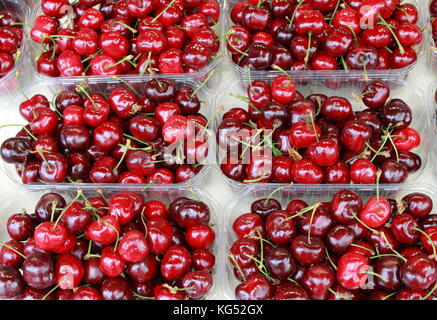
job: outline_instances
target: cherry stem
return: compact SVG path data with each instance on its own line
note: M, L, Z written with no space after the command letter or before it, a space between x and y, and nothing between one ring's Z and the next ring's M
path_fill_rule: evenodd
M341 0L338 0L335 8L334 11L333 11L331 16L332 18L329 24L332 25L333 19L335 16L340 6L341 2Z
M74 203L81 197L82 191L79 189L77 192L77 194L73 199L68 205L68 206L64 208L55 222L55 223L52 228L52 230L54 230L61 219L62 217L65 213L73 204Z
M322 203L320 202L310 206L304 208L294 215L286 218L287 219L282 220L279 224L280 225L285 222L289 220L291 220L302 215L303 214L312 210L314 210L318 208Z
M195 89L191 95L191 97L192 97L196 96L197 92L203 87L204 87L211 78L217 71L217 69L213 69L208 75L205 80L203 80L199 86Z
M381 275L377 273L370 271L366 271L363 270L359 272L361 273L375 276L379 278L385 282L388 282L388 279Z
M228 252L228 255L229 257L232 261L239 272L244 282L247 280L247 279L238 263L237 262L235 256L230 252Z
M38 140L32 133L25 125L15 124L10 124L6 125L0 125L0 130L1 128L10 127L22 127L26 132L27 133L28 133L30 137L36 141L37 140Z
M367 251L371 253L372 253L374 252L370 249L363 246L362 246L352 243L351 246L359 248Z
M423 300L427 300L434 292L437 288L437 281L436 283L432 289L430 290L426 296L421 299Z
M149 67L151 63L151 59L152 53L153 52L149 51L148 54L145 67L141 71L140 75L144 75L145 72L148 71Z
M308 35L308 45L306 55L304 59L304 63L305 69L306 69L308 61L309 61L309 56L311 48L311 42L312 36L312 32L309 32Z
M283 69L277 65L273 64L275 65L272 65L272 68L279 71L289 78L291 81L291 76Z
M60 285L59 284L54 287L41 298L41 300L44 300L51 294L56 290L58 289Z
M117 250L119 239L119 233L117 229L110 223L105 220L101 219L100 221L101 221L106 224L115 231L117 236L116 241L115 243L113 252L116 252Z
M50 221L53 221L54 217L54 214L57 209L56 206L57 208L57 203L55 202L52 203L51 217Z
M312 112L308 112L308 114L310 118L312 126L316 139L317 142L319 142L319 138L317 134L317 130L316 130L314 118Z
M118 144L119 147L126 148L129 150L134 150L149 151L153 149L152 147L141 148L128 146L129 145ZM157 163L165 161L163 160L161 161L152 161L147 163Z
M16 253L25 259L27 259L27 256L22 253L16 249L9 245L5 243L0 241L0 246L3 246L12 251Z
M405 50L404 48L397 37L395 33L392 29L392 26L388 24L384 18L378 13L378 16L381 21L380 23L385 26L386 26L388 30L389 30L398 46L401 54L404 54Z
M172 0L164 9L165 10L160 11L154 18L151 22L153 23L156 22L157 19L163 14L174 4L176 0Z
M311 229L313 221L314 214L316 210L318 207L319 206L315 207L314 207L311 213L309 225L308 230L308 243L311 243Z
M405 262L408 260L405 258L398 252L394 249L388 240L384 232L382 232L381 235L389 248L396 256Z
M112 79L118 80L119 81L126 85L133 93L139 97L141 96L137 90L129 83L125 80L115 75L111 77L113 78Z
M229 94L229 95L238 99L244 102L249 104L255 111L259 112L261 111L250 102L249 98L236 94L232 93Z
M257 263L256 266L261 273L267 278L274 282L276 282L276 280L270 276L263 262L263 261L252 256L247 254L245 254L246 256L247 257L251 259Z
M300 0L296 6L293 12L293 14L290 20L289 19L290 23L290 27L293 24L295 16L297 11L300 7L306 0Z
M380 233L376 230L368 226L359 218L358 217L355 213L356 212L352 212L353 217L361 224L366 228L372 232L373 233L379 235Z
M420 233L425 236L430 243L432 247L433 253L433 258L436 259L437 259L437 251L434 243L430 236L424 231L418 228L414 227L411 229L417 231Z
M391 293L383 297L382 300L386 300L391 297L397 294L397 292L392 292L394 293Z
M335 264L332 260L331 258L327 247L325 247L325 252L329 262L330 262L334 269L337 270L337 266Z
M225 34L227 44L229 44L229 46L243 57L244 56L248 56L248 53L246 52L244 52L239 49L233 45L229 39L229 38L232 34L233 33L232 31Z
M349 71L349 69L345 60L343 56L341 56L340 58L341 64L342 62L343 68L347 71Z
M92 59L93 58L97 55L103 53L103 50L99 49L98 51L82 60L81 61L82 63L87 62L87 61Z
M94 241L90 240L89 241L87 253L85 256L86 261L87 260L89 259L91 255L92 243Z
M331 288L327 288L329 289L327 290L336 296L340 298L347 299L351 299L352 297L348 295L342 295L338 293Z
M121 25L125 27L130 31L133 33L137 33L137 30L128 25L123 22L119 21L114 21L110 23L114 24L118 24Z

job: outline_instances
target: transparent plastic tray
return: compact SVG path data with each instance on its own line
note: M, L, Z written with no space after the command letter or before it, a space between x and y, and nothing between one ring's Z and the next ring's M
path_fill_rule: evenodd
M413 120L410 126L418 131L421 136L421 145L412 151L422 157L422 167L416 172L408 176L407 183L416 182L420 181L425 173L428 167L432 165L430 160L431 154L431 147L434 142L434 130L436 126L435 121L433 121L435 112L425 96L424 92L412 84L402 79L394 80L390 80L381 78L388 83L391 89L391 94L389 99L394 98L402 99L409 105L412 111ZM342 96L347 98L352 103L354 111L362 110L366 108L362 102L357 102L355 97L360 95L366 84L365 80L342 79L338 80L328 76L313 77L309 75L292 77L296 83L296 90L300 91L305 97L310 94L319 93L329 96ZM221 91L216 94L214 104L216 108L223 107L223 110L219 112L215 119L214 131L216 131L224 113L235 107L240 107L247 110L247 104L239 99L229 96L230 93L237 94L247 97L247 93L246 89L249 83L249 79L245 78L242 80L236 80L231 82ZM223 153L218 145L216 151L216 164L215 169L218 175L234 190L241 190L246 184L230 179L223 174L220 169L221 156ZM258 76L251 76L251 81L259 79L269 82L276 76L271 74L262 77ZM257 183L253 184L263 187L264 183Z
M213 275L214 280L212 288L206 299L213 300L221 290L221 281L222 277L219 257L220 253L220 248L224 242L222 237L224 233L222 228L223 224L223 218L222 211L220 207L211 196L204 191L196 187L188 189L177 186L151 186L144 191L141 187L135 186L120 185L109 187L105 185L89 186L80 187L85 196L98 196L96 191L99 190L107 197L117 193L130 192L136 192L142 194L145 200L159 200L167 205L179 197L185 197L196 200L201 200L209 207L211 215L211 220L216 236L215 244L211 249L216 257L216 264ZM33 186L30 188L20 188L11 197L0 204L0 210L2 213L0 216L0 240L4 242L10 240L6 227L7 221L10 215L21 212L23 208L32 213L40 197L46 193L53 192L58 193L64 197L66 201L70 201L76 196L78 188L70 185L69 187L63 186Z
M63 90L74 90L78 82L74 80L62 79L47 79L33 82L15 95L11 100L0 102L0 108L8 108L8 116L0 120L0 125L15 124L25 124L28 122L20 116L18 105L26 99L25 96L30 97L36 94L44 94L50 101L56 94ZM143 93L145 83L152 79L163 79L160 77L147 77L139 79L124 81L113 79L101 79L87 80L87 92L98 92L107 96L109 92L116 88L124 87L130 90L129 85L134 87L140 94ZM215 156L215 141L212 129L205 132L208 143L208 153L206 163L196 176L180 185L188 185L196 183L204 177L208 175ZM198 90L197 95L202 103L199 113L203 114L207 119L211 119L212 115L212 110L209 98L209 90L203 87ZM9 164L1 160L0 168L14 183L18 184L22 183L20 178L16 172L14 164ZM14 137L20 129L19 127L5 127L0 129L0 144L8 138ZM177 87L184 85L194 88L198 88L200 83L190 80L173 80ZM87 186L88 183L78 184ZM68 185L70 183L60 183Z
M417 25L423 30L423 40L419 45L415 46L417 54L417 61L407 67L400 69L376 70L368 70L367 73L370 77L379 78L405 78L410 71L415 68L417 64L428 56L429 47L432 39L431 34L429 31L429 10L427 1L423 0L406 0L401 3L411 3L417 6L419 14ZM343 70L329 71L315 71L292 71L292 75L310 74L315 77L323 76L323 75L338 79L342 78L353 79L361 79L365 77L365 72L361 70L351 70L347 71ZM240 2L239 0L225 0L225 5L226 25L225 32L234 24L230 17L230 13L232 8L235 3ZM231 65L233 70L241 77L245 77L248 73L247 69L241 67L234 63L228 50L225 48L227 59ZM259 71L251 70L252 75L278 74L278 71Z
M197 72L190 73L170 74L159 74L159 77L179 80L188 79L200 81L205 80L212 71L216 70L216 72L212 79L217 79L217 76L220 70L220 65L223 61L225 56L225 43L222 36L224 32L225 20L226 19L224 11L223 0L218 0L221 7L219 20L213 28L215 30L220 41L220 48L216 55L212 59L207 66L204 67ZM39 79L52 79L55 78L39 73L36 66L36 58L40 53L42 49L41 44L35 42L29 38L30 46L30 64L32 64L32 69L35 76ZM33 0L34 6L28 21L29 23L27 32L29 33L35 21L38 16L44 14L42 11L40 1L36 2ZM79 82L86 78L91 80L108 79L108 76L77 76L75 77L55 77L64 80L74 80ZM118 76L126 80L145 79L148 75L120 75Z
M12 95L17 91L19 87L26 83L30 79L31 75L26 65L28 61L29 45L28 35L24 26L23 27L23 36L20 50L21 54L17 62L12 70L5 74L2 74L0 80L0 96ZM24 2L16 0L0 0L0 11L9 10L16 14L25 25L27 23L30 13L30 9ZM17 77L17 72L19 73Z
M237 238L233 231L232 226L235 219L241 215L250 212L251 203L256 200L266 198L276 189L276 186L253 186L246 188L228 202L226 207L227 221L223 229L226 231L224 248L221 252L221 259L225 265L223 272L224 278L222 282L224 285L223 290L225 295L228 299L235 300L235 288L240 282L235 278L227 253L231 245ZM300 199L305 201L310 205L320 202L330 201L337 191L347 189L357 193L362 197L363 201L367 200L371 197L376 195L376 186L344 185L331 185L311 186L295 185L275 192L271 198L278 200L281 204L283 208L293 199ZM420 192L426 194L432 198L435 207L437 204L437 193L435 189L427 185L410 185L381 185L379 190L381 196L392 198L399 200L405 195L414 192ZM434 208L433 214L437 208Z

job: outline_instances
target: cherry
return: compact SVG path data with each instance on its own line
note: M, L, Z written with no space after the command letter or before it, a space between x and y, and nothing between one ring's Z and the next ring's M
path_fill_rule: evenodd
M185 292L187 296L193 299L199 299L206 295L211 289L213 280L211 275L207 272L203 271L193 271L188 273L183 277L182 282L182 286L186 289Z
M191 227L187 229L186 234L186 240L188 244L191 247L196 249L199 248L209 248L213 243L215 239L215 234L212 228L208 226L197 226L195 227Z
M56 284L62 289L72 289L78 286L82 280L84 273L84 268L81 262L78 258L71 254L61 254L56 262L54 269Z
M101 294L98 289L91 287L90 287L84 286L86 287L81 287L77 289L74 293L72 297L72 300L103 300L103 298Z
M391 229L394 236L398 242L402 244L406 244L410 245L416 243L419 238L419 233L414 229L419 227L417 221L411 215L407 214L401 214L394 217L391 223Z
M274 212L282 209L281 204L275 199L270 198L266 199L261 199L254 201L251 205L251 213L253 213L261 216L261 217L264 221L270 214Z
M114 278L120 276L124 270L126 262L120 255L117 251L115 251L113 246L108 246L102 250L100 259L99 264L101 270L103 274L109 277Z
M323 170L310 160L300 160L293 163L292 168L292 172L293 180L299 183L306 184L320 184L324 178L324 174Z
M416 218L422 218L428 215L431 211L433 207L433 203L430 197L424 194L420 193L412 193L407 195L402 198L402 204L405 209L404 213L408 213Z
M329 248L337 254L341 254L347 251L355 239L355 234L353 230L346 226L339 225L332 228L328 233L326 237Z
M6 266L14 267L16 268L20 267L23 261L24 261L24 257L19 254L19 253L23 252L23 245L18 241L14 240L10 240L4 244L0 250L0 264Z
M85 237L90 240L102 245L108 245L112 243L116 240L118 236L118 232L120 232L120 228L116 218L110 215L106 215L99 220L92 222L85 231Z
M357 184L371 184L376 182L377 178L377 168L371 161L364 159L359 159L354 161L350 168L350 176L352 181Z
M36 252L31 255L27 257L23 263L22 269L23 271L23 278L25 283L33 288L38 289L45 289L51 287L55 282L55 276L54 267L52 259L49 255L40 252Z
M239 267L243 268L251 266L254 263L251 257L255 257L258 255L259 249L256 242L254 240L250 239L243 238L238 240L234 242L229 251L230 255L230 261L235 267L236 263Z
M379 196L380 197L374 197L370 198L363 208L359 213L359 217L362 222L369 227L373 228L377 228L383 226L387 222L390 217L391 213L391 206L387 199Z
M135 230L131 230L126 233L121 240L118 247L118 252L123 259L128 262L138 262L144 259L148 254L150 249L145 237L141 232Z
M337 192L332 201L330 211L333 217L337 222L342 223L349 223L354 221L354 216L361 211L363 206L361 198L357 194L352 191L348 190L341 190Z
M266 278L261 275L254 275L249 277L246 281L238 285L235 290L235 293L238 300L265 300L270 298L273 294L271 285L266 279Z
M30 32L31 37L33 41L40 43L49 43L50 39L49 37L55 34L59 26L57 21L52 17L44 15L36 17L34 24Z
M296 265L293 258L291 254L287 249L281 247L277 247L271 250L266 257L266 266L270 272L275 278L282 279L287 279L295 273L296 269Z
M372 129L366 124L360 121L353 120L346 123L342 130L340 139L343 145L349 150L353 152L357 152L358 153L363 151L365 147L366 142L370 139L372 133Z
M294 221L289 218L289 214L284 211L278 210L278 211L270 213L267 217L265 224L265 228L268 235L271 241L276 244L280 245L284 245L289 244L296 234L296 230ZM255 236L259 237L259 234Z
M382 173L381 178L381 182L386 183L401 183L405 181L407 179L408 175L408 170L402 165L395 160L389 159L385 161L384 162L381 167Z
M127 272L130 277L135 281L140 283L144 283L151 280L157 274L158 270L158 265L155 259L149 256L142 260L135 263L127 263Z
M57 68L61 76L64 77L79 76L83 74L85 70L82 64L80 55L71 50L66 50L61 53L57 59Z
M395 257L382 257L374 264L374 272L384 278L376 277L376 283L379 288L386 290L390 290L390 291L399 289L401 283L399 277L399 270L402 264L402 262L399 258Z
M31 150L31 146L30 142L26 139L22 138L9 138L4 141L0 147L1 157L5 162L10 163L24 163L27 159Z
M274 298L276 300L309 300L309 297L306 291L301 287L292 283L285 283L287 284L282 284L277 287L275 291Z
M367 279L367 272L369 268L368 259L364 256L358 253L353 253L349 252L340 257L337 267L337 280L340 285L345 288L350 290L354 290L362 288L365 284Z
M372 108L380 108L384 106L386 102L390 95L390 89L387 84L382 81L374 80L368 84L363 90L363 94L362 98L363 102L367 107Z
M91 285L100 285L106 277L102 272L100 268L99 258L91 258L85 261L84 272L84 281Z
M121 277L117 277L115 278L108 278L104 280L100 288L101 294L104 300L132 300L133 297L131 288L127 280Z
M210 251L206 249L202 248L198 249L196 249L191 253L192 255L192 262L195 269L199 271L209 271L214 267L215 263L215 258L214 254Z
M405 129L397 130L392 134L396 136L392 139L395 145L397 150L402 151L409 151L419 146L421 141L420 135L415 129L411 128L403 128Z
M15 240L20 241L24 241L28 239L32 236L34 230L35 224L34 226L34 221L30 215L24 212L20 214L15 214L10 216L7 221L7 230L10 237Z

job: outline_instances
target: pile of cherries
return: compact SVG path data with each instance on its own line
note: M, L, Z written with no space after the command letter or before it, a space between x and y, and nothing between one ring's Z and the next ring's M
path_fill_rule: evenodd
M434 43L437 42L437 1L435 0L431 0L430 5L431 22L432 32L432 36L434 40Z
M305 97L295 89L295 82L287 75L281 75L274 78L271 83L261 80L252 80L247 89L247 97L236 96L249 104L247 110L235 107L225 113L218 127L217 137L221 150L225 150L226 157L220 160L221 171L229 178L243 183L263 182L315 184L325 183L332 184L346 184L351 182L356 184L393 183L403 183L410 174L418 170L422 163L420 156L410 151L420 145L421 137L415 129L409 127L412 120L411 108L401 99L390 99L390 88L387 83L377 80L368 82L358 98L367 108L358 112L354 112L351 101L343 97L314 94ZM251 132L242 141L241 132ZM257 143L256 138L262 142Z
M215 232L209 225L211 215L208 206L203 202L182 197L175 200L168 206L157 200L145 201L140 194L131 192L115 194L106 200L103 195L88 198L80 191L70 204L58 193L49 193L42 196L36 205L34 214L18 213L8 217L7 228L11 240L0 245L0 299L38 300L121 300L144 299L167 300L201 299L210 292L213 282L212 274L215 263L215 255L210 249L215 239Z
M402 4L400 0L248 0L235 3L231 10L230 17L234 24L227 32L227 48L236 64L242 67L250 67L254 70L270 70L274 64L286 70L330 70L345 69L366 70L399 69L409 66L417 60L415 46L421 43L423 38L423 31L416 25L419 13L416 7L409 3Z
M66 0L41 0L41 7L44 14L37 17L30 32L30 36L34 42L42 44L43 51L37 57L37 68L40 73L54 77L68 77L85 75L105 75L157 73L185 73L198 71L207 65L219 50L220 43L217 34L212 28L219 21L220 11L220 4L215 0L81 0L72 5Z
M22 27L22 23L15 13L8 10L0 11L0 78L12 70L22 54L20 50L22 40L23 32Z
M126 83L126 87L120 83L111 87L106 86L102 89L111 92L106 97L97 90L90 94L83 85L77 85L75 89L61 91L51 103L45 96L38 94L22 102L19 107L20 114L28 123L13 137L6 139L0 147L2 160L16 165L16 169L24 183L42 182L53 183L65 182L170 184L184 182L192 178L200 171L208 153L208 144L206 140L208 121L200 112L201 104L195 90L188 86L177 86L174 81L154 79L134 87ZM4 126L21 126L16 123Z
M400 202L379 195L372 197L366 202L355 192L345 189L337 192L329 202L317 203L311 206L301 200L291 200L284 210L278 201L272 198L259 199L251 204L250 212L239 216L233 223L232 227L238 239L231 245L228 255L235 276L241 283L235 289L236 299L247 300L262 300L266 299L285 300L427 300L437 296L437 215L430 214L433 207L432 201L427 195L420 193L412 193L404 196Z

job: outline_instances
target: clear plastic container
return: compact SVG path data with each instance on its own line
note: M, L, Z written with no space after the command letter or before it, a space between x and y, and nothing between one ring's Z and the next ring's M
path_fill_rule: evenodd
M277 187L264 185L265 186L253 186L246 188L228 202L226 207L227 217L227 221L224 227L226 231L226 238L224 247L221 253L221 259L225 265L223 272L224 278L222 282L224 285L223 290L225 295L228 299L235 300L235 288L240 283L235 277L227 253L229 249L237 238L233 231L232 226L235 219L241 215L250 212L251 203L256 200L269 197ZM320 202L330 201L337 191L347 189L357 193L362 197L363 202L376 195L376 186L342 185L331 185L311 186L295 185L276 192L270 197L279 201L284 209L291 200L298 199L304 200L310 205ZM386 197L401 200L403 196L413 192L420 192L426 194L431 197L435 206L437 203L437 193L435 189L428 185L410 185L380 185L380 195Z
M3 108L9 108L9 113L7 117L0 120L0 125L17 124L25 125L28 122L20 116L18 105L26 99L23 94L29 98L36 94L41 94L46 96L50 102L61 90L74 90L78 84L76 80L58 79L48 79L44 80L35 81L18 93L11 100L3 102ZM88 92L98 92L107 96L113 89L117 88L124 87L130 90L129 86L133 86L139 94L143 93L145 83L152 79L161 78L159 77L145 77L129 81L112 79L112 80L99 79L89 80L86 87ZM196 183L204 177L208 175L215 156L215 139L211 129L205 133L208 144L208 153L205 164L197 175L191 179L180 185L188 185ZM197 95L202 104L200 111L208 120L212 117L212 110L209 98L209 90L202 86L197 92ZM15 165L4 162L0 159L0 168L15 184L22 184L21 180L15 169ZM14 137L21 127L12 126L8 127L0 128L0 144L8 138ZM183 86L188 86L194 89L199 87L200 83L190 80L173 80L177 87ZM84 183L79 185L89 185Z
M159 200L167 205L179 197L185 197L196 200L201 200L209 207L211 215L211 223L216 234L215 244L211 249L216 257L216 265L213 274L213 286L206 298L210 300L215 299L220 292L222 286L221 282L222 278L219 256L223 242L223 211L211 196L204 191L196 187L193 187L189 189L177 186L152 186L143 191L143 187L135 186L120 185L110 187L103 185L97 186L85 186L78 188L70 186L34 186L27 188L22 187L9 198L0 204L0 210L2 213L0 216L0 240L4 242L10 240L6 227L9 216L20 212L24 209L28 212L32 213L40 197L45 194L51 192L57 193L64 197L67 202L72 200L77 194L77 190L80 189L86 197L98 196L97 190L101 191L107 198L115 193L134 192L142 194L145 200Z
M435 112L428 106L428 102L424 92L412 84L402 79L394 80L381 79L387 82L391 89L391 93L390 98L396 98L404 100L410 107L412 111L413 120L410 126L418 131L421 136L421 145L412 151L420 155L422 159L422 167L416 172L408 176L407 183L416 182L420 181L432 164L430 160L431 154L431 148L435 134L433 132L436 126L435 122L433 121ZM305 96L315 93L320 93L329 96L341 96L347 98L352 103L354 111L362 110L366 108L362 102L355 101L366 85L366 80L342 79L338 80L329 76L320 76L316 77L299 75L292 78L296 84L296 90L301 92ZM214 131L216 132L224 113L235 107L240 107L247 110L247 104L239 99L229 95L230 93L240 95L247 97L247 93L246 89L249 83L248 77L241 80L235 80L227 85L225 89L217 93L214 104L217 108L223 108L215 118L215 122ZM216 160L217 165L215 169L218 175L231 186L232 190L241 190L246 185L225 176L220 169L220 164L226 153L217 145ZM250 79L252 81L259 79L269 82L276 76L271 74L263 77L253 76ZM263 186L263 183L254 183L257 185Z
M376 70L368 70L367 73L371 78L405 78L410 71L415 68L416 65L427 57L432 38L429 31L429 10L427 1L421 0L406 0L401 3L412 3L418 8L419 16L417 24L423 32L423 41L415 47L417 54L417 61L407 67L400 69ZM292 71L293 75L309 74L316 78L325 75L333 78L354 79L363 79L365 75L364 70L350 70L348 71L342 70L334 71ZM238 0L226 0L225 6L226 24L225 32L234 24L230 17L230 13L234 4L240 1ZM247 76L248 70L237 65L232 60L230 52L226 49L226 55L234 71L241 77ZM261 71L251 70L252 75L278 74L278 71Z
M189 79L199 81L206 79L211 72L215 72L214 76L212 76L210 81L208 81L208 86L213 87L211 83L213 80L217 81L220 69L220 65L223 61L225 56L225 43L221 36L224 32L225 20L226 18L224 12L223 0L218 0L221 7L219 20L213 28L220 40L220 48L216 55L211 60L208 65L202 68L198 72L175 74L159 74L159 77L173 79ZM53 78L38 72L36 65L36 57L42 52L41 44L35 42L29 38L30 46L30 62L32 65L33 72L38 79L53 79ZM44 14L42 11L40 1L38 3L34 3L33 9L29 19L28 32L29 33L37 17ZM79 82L84 80L86 78L91 80L108 79L108 76L77 76L75 77L57 77L60 79L69 81L74 80ZM118 75L122 78L128 81L135 80L139 78L146 79L148 75Z
M26 66L28 61L29 49L29 44L28 35L25 31L25 27L23 27L23 37L20 50L20 56L12 70L5 74L2 74L0 80L0 97L15 94L19 88L29 81L31 77L31 74ZM23 1L15 0L0 0L0 12L4 10L9 10L17 15L22 23L27 23L30 13L30 9Z

